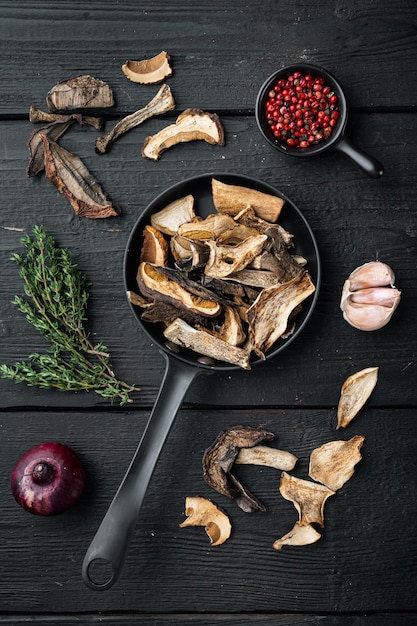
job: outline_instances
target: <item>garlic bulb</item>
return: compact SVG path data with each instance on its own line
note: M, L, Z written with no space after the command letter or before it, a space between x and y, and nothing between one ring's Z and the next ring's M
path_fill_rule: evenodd
M400 300L401 293L394 285L395 278L393 270L387 264L377 261L373 261L364 264L353 271L345 282L343 287L340 306L344 319L354 327L366 331L370 331L380 329L388 323Z

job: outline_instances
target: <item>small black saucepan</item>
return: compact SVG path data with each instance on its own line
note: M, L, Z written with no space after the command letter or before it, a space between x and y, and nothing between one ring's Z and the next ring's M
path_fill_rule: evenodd
M159 394L144 433L132 461L116 494L85 556L82 569L83 580L91 589L103 590L111 587L117 579L131 538L147 487L165 440L186 393L194 378L201 373L222 372L240 369L239 367L220 362L202 363L198 354L183 348L177 353L167 344L159 325L147 323L141 320L141 309L130 305L140 325L166 359L166 370ZM136 276L143 240L143 229L150 221L150 216L175 200L189 194L195 197L195 212L203 217L215 212L211 192L211 182L213 177L225 183L249 187L282 198L286 201L280 219L280 224L294 235L295 252L306 258L309 272L316 287L315 293L304 302L302 311L297 315L296 331L286 339L281 340L266 354L268 359L278 354L292 344L308 322L317 301L321 277L321 268L316 241L310 226L295 205L281 193L269 185L247 176L228 174L207 174L188 179L171 187L159 195L147 208L134 227L128 242L124 262L125 282L126 290L138 292ZM251 366L259 363L260 359L253 358Z
M288 155L298 157L309 157L318 155L333 148L343 153L352 159L365 173L374 178L380 178L383 174L383 167L378 161L355 146L345 135L345 131L348 118L348 108L345 95L340 84L328 71L321 67L309 64L300 63L295 65L287 66L277 71L268 78L262 86L257 97L255 113L258 126L262 134L273 147ZM271 130L265 115L265 105L268 99L268 95L280 79L286 79L297 70L304 75L309 74L315 78L322 77L338 98L339 117L332 133L328 139L305 148L292 147L275 137Z

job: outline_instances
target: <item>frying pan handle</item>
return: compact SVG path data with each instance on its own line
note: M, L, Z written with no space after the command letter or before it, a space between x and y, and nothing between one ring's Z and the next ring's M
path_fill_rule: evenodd
M136 523L146 490L164 443L184 397L195 376L202 371L197 367L188 365L163 353L166 360L165 375L157 399L138 447L122 482L85 556L82 567L82 577L87 586L95 590L105 590L112 586L117 579Z
M338 142L334 144L334 147L352 159L365 173L374 178L379 178L383 175L384 169L382 165L378 161L355 146L346 136L342 136Z

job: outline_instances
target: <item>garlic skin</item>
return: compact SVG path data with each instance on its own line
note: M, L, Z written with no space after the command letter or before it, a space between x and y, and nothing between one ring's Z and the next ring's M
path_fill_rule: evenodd
M395 277L393 270L387 264L377 261L373 261L364 264L354 270L344 284L342 292L340 307L343 312L344 319L352 326L360 330L367 331L377 330L383 327L388 323L400 301L401 293L394 285Z

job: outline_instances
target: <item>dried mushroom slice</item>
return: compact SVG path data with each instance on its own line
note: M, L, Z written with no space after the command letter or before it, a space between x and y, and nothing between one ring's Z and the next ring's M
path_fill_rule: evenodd
M102 188L89 171L81 159L45 136L41 135L44 144L45 166L46 177L69 201L75 212L79 217L98 218L104 218L119 215L114 205L106 196Z
M171 236L176 235L181 225L192 220L195 216L194 207L194 199L193 195L190 194L175 200L159 211L150 216L152 226L164 233Z
M272 223L277 221L285 202L282 198L246 187L224 183L214 178L212 180L212 190L213 200L216 210L221 213L226 213L234 216L248 207L252 207L257 216Z
M298 522L296 522L293 528L285 535L273 543L273 548L276 550L281 550L284 545L293 546L300 546L313 544L319 540L321 536L319 532L312 526L310 524L302 525Z
M230 345L235 346L241 345L246 340L246 334L244 331L242 321L236 308L228 305L223 305L224 321L219 330L213 329L214 330L203 329Z
M143 232L144 239L140 257L140 262L148 262L156 265L163 266L168 265L168 256L169 248L168 243L161 232L152 226L150 225L146 225Z
M291 453L283 450L277 449L262 445L258 445L251 448L241 448L238 455L235 460L235 463L240 464L251 464L271 467L276 469L289 471L293 469L297 461L297 457Z
M243 269L252 262L255 257L260 254L267 240L267 236L260 234L249 238L241 242L235 246L222 245L218 245L216 241L212 240L207 241L210 251L209 257L204 271L205 275L215 278L223 278Z
M206 219L194 218L187 222L180 225L178 229L178 235L191 239L201 241L218 238L224 233L234 228L236 224L232 217L226 215L216 214L210 214Z
M175 123L166 127L154 135L146 138L142 150L142 156L152 160L158 160L163 152L169 148L181 142L187 142L195 140L203 140L210 144L224 145L224 129L217 114L208 113L195 108L188 108L177 119Z
M50 112L90 108L103 108L112 107L114 103L113 91L109 85L101 80L89 75L82 75L58 83L51 89L47 95L46 100Z
M347 378L343 384L341 390L341 394L337 411L337 429L347 427L367 401L377 383L379 367L369 367L355 373Z
M299 275L283 284L264 289L247 311L247 317L249 324L249 336L252 348L259 357L264 358L265 353L285 332L288 326L288 320L295 309L310 295L316 290L307 271L302 271Z
M319 484L292 476L286 472L283 471L280 483L280 491L282 496L293 503L299 514L299 524L302 526L317 522L321 527L324 527L324 506L326 501L330 496L335 495L334 491L323 485Z
M233 364L248 370L250 369L249 354L247 350L229 344L217 337L204 330L195 328L186 323L184 319L176 318L164 331L164 335L167 340L177 345L191 350L196 353L216 360Z
M357 435L347 441L331 441L313 450L310 456L309 475L312 479L321 483L334 491L339 490L352 476L355 470L355 466L362 458L360 451L365 437Z
M166 51L162 51L157 55L149 59L145 59L137 61L127 60L122 66L122 72L132 82L143 84L156 84L171 76L173 71L171 65L171 57Z
M256 510L266 511L264 505L240 483L232 473L232 467L241 448L250 448L258 445L263 442L273 440L276 436L271 432L246 426L237 426L227 428L220 432L213 444L205 452L203 458L203 477L207 484L219 493L226 496L235 501L244 512L252 512Z
M186 498L185 512L187 519L178 526L182 528L192 526L204 526L212 546L217 546L222 544L230 537L232 529L231 523L229 517L211 501L202 497L197 496Z
M28 148L30 153L30 159L27 171L27 176L32 177L44 171L45 166L44 143L41 136L48 137L49 141L56 141L77 121L81 124L81 116L76 114L63 117L58 115L58 119L43 127L32 131L28 144Z

